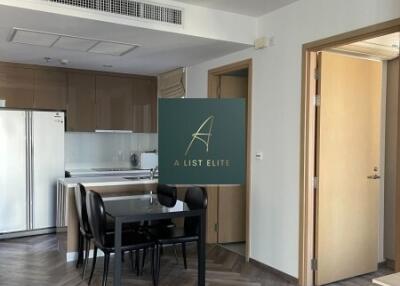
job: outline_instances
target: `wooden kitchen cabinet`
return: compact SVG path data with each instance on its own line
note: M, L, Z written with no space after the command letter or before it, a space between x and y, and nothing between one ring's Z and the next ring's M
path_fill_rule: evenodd
M34 102L34 108L40 109L57 110L65 110L67 101L67 76L66 72L62 71L40 69L36 69L35 72Z
M32 108L34 100L34 70L32 69L14 66L0 65L0 99L6 100L6 107L15 108Z
M95 75L88 73L70 72L68 75L68 88L67 121L67 131L84 132L93 132L96 128L96 116L95 79Z
M157 78L135 78L133 81L133 97L132 120L132 124L133 132L138 133L153 133L157 132Z
M96 129L109 130L132 130L132 82L131 78L125 77L97 75L96 78Z
M157 77L134 75L112 74L101 72L93 72L81 70L72 70L38 66L7 63L0 63L0 98L6 101L5 107L46 110L66 110L66 121L67 131L82 132L92 132L97 129L112 130L131 130L136 133L157 133Z

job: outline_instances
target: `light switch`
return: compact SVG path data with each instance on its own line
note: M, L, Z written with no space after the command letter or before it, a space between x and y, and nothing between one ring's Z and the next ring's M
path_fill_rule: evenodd
M257 152L256 155L256 159L259 160L263 160L263 153L261 152Z

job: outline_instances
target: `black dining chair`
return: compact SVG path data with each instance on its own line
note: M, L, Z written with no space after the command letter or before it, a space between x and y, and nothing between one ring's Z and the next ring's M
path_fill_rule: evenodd
M177 189L175 186L171 186L162 184L157 184L157 199L160 204L167 207L172 207L176 205L177 199ZM149 229L155 229L174 228L177 226L171 219L161 219L159 220L155 220L144 222L142 229L147 232ZM145 248L143 251L141 267L142 271L144 267L147 251ZM174 245L174 251L177 262L178 260L177 251ZM161 253L164 251L161 247Z
M200 217L185 217L184 222L184 228L159 228L149 229L150 234L156 239L158 245L156 258L157 270L157 280L159 279L160 261L160 250L163 245L170 244L174 245L177 244L181 244L182 248L182 253L184 261L184 266L187 270L186 247L186 243L195 242L197 243L197 249L199 249L200 231ZM185 197L185 202L191 210L206 209L208 204L207 190L202 187L189 187L186 192Z
M158 202L162 205L168 207L174 207L177 201L177 189L175 186L171 186L162 184L158 184L157 187L157 196ZM154 220L150 222L147 226L149 228L172 228L176 227L176 226L171 219L163 219L161 220Z
M78 257L76 265L77 268L83 264L82 278L84 278L89 256L90 247L90 243L93 236L89 226L88 221L86 206L86 191L83 185L79 184L79 188L75 188L75 201L78 218L79 222L78 243Z
M79 188L75 188L75 200L79 224L78 239L78 257L76 265L77 269L83 264L82 278L84 279L89 258L91 239L92 241L93 237L88 221L88 217L86 203L86 191L85 187L81 184L79 184ZM123 231L126 232L135 231L140 228L140 223L132 223L123 225ZM133 254L131 251L130 260L131 258L132 269L136 268L137 272L137 275L139 275L140 266L138 253L136 253L135 266L134 263ZM106 230L108 234L114 234L114 222L111 218L107 218L107 225Z
M104 265L102 285L105 286L107 282L110 254L115 252L114 238L114 234L107 233L107 217L103 201L100 195L93 191L87 191L86 200L88 215L88 220L91 231L93 235L94 247L94 252L91 272L89 280L89 284L91 283L96 263L97 253L98 249L102 250L104 254ZM143 249L151 249L152 257L151 269L152 275L153 285L157 285L155 266L155 255L156 243L146 233L136 232L122 232L122 244L121 251L124 252L128 251L130 252L135 251L137 252Z

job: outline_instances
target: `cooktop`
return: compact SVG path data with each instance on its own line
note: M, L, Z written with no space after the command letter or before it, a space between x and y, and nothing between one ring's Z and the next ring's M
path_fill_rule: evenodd
M94 168L91 170L102 172L106 172L123 171L128 171L141 170L137 168Z

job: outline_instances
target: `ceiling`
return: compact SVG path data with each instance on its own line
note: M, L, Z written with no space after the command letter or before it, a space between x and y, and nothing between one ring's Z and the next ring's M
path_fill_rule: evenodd
M258 17L280 8L287 5L299 0L176 0L174 1L183 2L189 4L225 11L249 16Z
M334 50L359 55L365 56L382 60L390 60L395 58L399 56L400 48L399 49L400 41L400 33L398 32L378 37L353 43L335 48Z
M103 22L88 19L66 16L0 5L0 61L56 66L62 66L60 61L65 59L64 64L68 62L67 67L71 68L110 71L114 72L148 74L153 75L179 67L192 65L250 47L248 45L191 36ZM119 56L84 51L84 44L90 43L81 39L93 39L97 41L123 43L139 47ZM31 38L35 35L25 33L25 37L14 42L10 41L13 35L12 31L14 27L59 35L72 36L72 38L64 37L63 40L70 40L66 42L59 41L52 45L47 45L46 40L53 42L52 36L47 36L41 39ZM24 41L28 38L32 42L43 44L43 46L17 43L19 40ZM103 46L101 50L109 50L108 46ZM75 50L64 48L74 46ZM51 58L48 62L44 58Z

